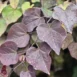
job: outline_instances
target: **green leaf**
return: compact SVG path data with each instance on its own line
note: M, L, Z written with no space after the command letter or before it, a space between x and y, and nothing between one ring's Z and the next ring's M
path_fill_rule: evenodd
M19 0L18 8L19 7L23 6L22 5L25 1L26 0Z
M63 4L64 0L57 0L57 4L60 5L58 4Z
M10 0L10 4L12 8L16 9L18 5L19 1L20 0Z
M42 10L44 14L45 17L51 17L52 15L52 7L56 5L56 0L41 0Z
M2 3L0 0L0 14L4 8L5 7L7 6L7 2Z
M21 8L24 14L25 10L26 10L33 7L34 5L35 4L30 5L30 2L24 2L21 7Z
M31 3L40 2L40 0L30 0L33 2Z
M0 18L0 38L2 35L6 30L7 26L5 20L2 18Z
M22 13L20 9L14 9L10 6L8 6L4 8L2 12L2 15L4 19L5 19L7 24L13 23L17 21L22 15Z
M55 5L56 5L56 0L41 0L41 3L42 7L48 9Z
M63 2L65 3L59 5L59 8L60 6L63 10L67 10L65 9L72 3L68 1Z
M42 8L43 13L45 17L51 17L52 15L52 11L45 8Z

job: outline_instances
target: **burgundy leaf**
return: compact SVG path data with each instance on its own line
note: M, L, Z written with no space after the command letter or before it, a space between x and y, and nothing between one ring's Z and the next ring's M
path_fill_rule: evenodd
M57 6L54 8L54 12L52 16L53 18L58 20L62 22L65 26L68 32L72 33L72 29L73 29L75 23L76 25L77 21L77 5L73 4L70 4L70 6L68 6L66 10L64 10L61 8Z
M22 23L17 23L13 25L10 30L7 37L7 41L12 41L16 43L19 48L21 48L27 46L29 42L30 37L28 33L27 32L26 26Z
M47 24L43 24L38 27L37 28L37 32L39 39L47 43L56 53L57 54L59 55L60 51L60 49L62 46L62 44L66 36L66 34L65 30L61 27L61 23L58 21L54 21L51 25L53 26L51 26Z
M77 43L72 42L68 47L70 54L73 58L77 59Z
M3 44L0 48L0 60L3 65L7 65L7 66L12 64L16 64L18 61L18 56L16 50L17 52L17 48L18 49L16 44L12 42L7 42Z
M21 71L20 76L21 77L36 77L35 74L35 69L34 71L33 67L30 66L28 71L27 72Z
M4 48L5 47L10 48L14 50L17 50L18 49L16 44L14 42L10 41L6 42L0 46Z
M48 45L45 45L43 46L41 45L41 48L40 47L37 49L33 47L31 47L26 51L26 59L28 63L34 67L35 70L39 70L45 72L45 73L50 74L51 59L49 55L50 49L48 49L49 47L47 47ZM45 51L44 46L47 48ZM43 48L42 48L43 47Z
M33 30L34 28L38 26L42 23L46 23L45 22L44 18L40 16L41 14L41 9L36 7L32 8L31 8L25 11L24 16L22 20L22 22L26 25L28 32L34 31Z

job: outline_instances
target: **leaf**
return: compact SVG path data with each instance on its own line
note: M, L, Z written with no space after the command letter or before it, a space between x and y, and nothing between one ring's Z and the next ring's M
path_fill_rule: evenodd
M51 50L49 46L45 43L47 45L42 44L44 45L42 45L37 49L33 47L30 47L26 52L26 59L29 64L33 66L35 70L39 70L44 72L48 74L50 74L50 73L51 59L49 55L49 54Z
M10 2L11 7L15 9L17 8L19 1L20 0L9 0Z
M30 15L31 16L40 17L41 11L41 9L37 7L32 7L34 8L31 8L24 12L26 13L22 14L25 16L29 16Z
M62 50L63 49L69 48L68 47L73 41L73 36L72 35L68 33L67 36L63 42L62 46Z
M42 42L39 47L42 51L45 51L45 53L50 54L51 50L52 50L48 44L44 42Z
M21 71L20 76L21 77L37 77L35 75L35 71L32 66L29 66L28 71L24 72L25 71Z
M31 3L40 2L40 0L30 0L33 2Z
M2 14L3 18L5 19L7 24L13 23L17 21L22 15L22 12L18 9L14 9L10 6L9 5L3 9Z
M54 8L54 11L52 15L53 18L58 20L62 22L65 26L67 30L67 32L72 33L72 29L73 29L75 23L76 25L77 21L77 15L76 17L77 13L76 15L77 11L76 13L77 7L77 5L73 4L70 4L70 7L69 5L65 11L61 8L57 6Z
M35 8L31 8L25 11L24 16L22 20L22 24L23 22L26 26L28 31L29 32L33 31L34 28L38 26L42 23L45 23L44 17L43 19L40 15L41 15L41 9L36 7Z
M22 9L23 14L27 9L31 8L35 5L34 4L30 5L30 2L24 2L21 7Z
M17 50L18 49L16 44L13 42L9 41L4 43L1 45L1 48L5 48L3 47L9 48L13 50Z
M42 9L43 13L45 17L51 17L52 15L52 7L56 5L56 0L39 0L41 1Z
M56 4L56 0L40 0L41 2L42 7L48 9L55 5Z
M65 38L66 38L66 34L65 30L61 27L61 23L58 21L53 21L50 28L50 25L46 24L43 24L37 27L37 34L40 40L41 40L47 43L56 53L57 54L59 55L60 54L60 50L62 46L62 44Z
M3 9L7 6L7 2L6 0L3 4L2 1L0 1L0 13L1 13Z
M44 8L41 8L45 17L52 17L52 13L54 13L52 11Z
M7 37L7 41L12 41L16 43L19 48L26 47L28 45L30 37L28 33L27 32L26 26L22 23L17 23L13 25L12 26L10 29Z
M56 0L58 5L63 4L64 0Z
M70 54L73 58L77 59L77 43L72 42L68 47Z
M26 0L19 0L18 8L19 7L23 6L22 5L25 1Z
M67 10L66 9L71 3L72 2L65 1L64 3L59 5L59 8L60 6L63 10Z
M0 60L3 65L7 65L8 66L12 64L16 64L18 61L18 57L17 52L16 52L18 48L17 49L17 45L13 42L6 42L3 44L4 45L0 47ZM9 44L9 45L8 46L8 44ZM11 44L12 44L12 45L11 46Z
M6 22L3 18L0 18L0 38L6 30L7 27Z

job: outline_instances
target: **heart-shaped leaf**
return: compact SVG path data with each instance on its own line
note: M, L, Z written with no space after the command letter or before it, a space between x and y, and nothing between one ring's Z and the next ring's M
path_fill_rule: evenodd
M57 54L59 55L60 54L60 50L62 46L62 44L66 36L66 34L65 30L61 27L61 23L58 21L54 21L51 25L53 26L49 27L51 26L46 24L43 24L37 27L37 32L39 39L47 43L56 53Z
M16 43L19 48L26 47L28 45L29 41L30 38L28 33L27 32L26 26L22 23L17 23L13 25L9 31L7 38L7 41L12 41Z
M22 13L20 9L15 9L13 8L9 5L7 6L3 9L2 14L3 18L5 19L7 24L9 24L17 21L22 15Z
M57 6L54 8L54 11L52 16L53 18L58 20L62 22L65 26L67 30L67 32L73 33L72 32L74 25L75 24L77 23L77 10L76 12L77 8L77 5L73 4L70 4L70 6L68 6L66 10L64 10L61 8Z
M45 43L45 44L42 45L37 49L33 47L30 47L26 52L26 59L29 64L33 66L35 70L39 70L44 72L48 74L50 74L50 71L51 59L49 55L49 54L51 50L49 46Z
M26 10L24 14L24 16L22 20L22 21L26 26L28 30L28 32L34 31L33 30L34 28L38 26L42 23L46 23L45 22L44 18L40 17L41 13L41 9L39 8L31 8L27 10Z
M4 45L0 47L0 60L3 65L7 65L8 66L12 64L16 64L18 61L18 57L17 52L16 52L18 48L17 49L17 45L13 42L6 42L3 44Z

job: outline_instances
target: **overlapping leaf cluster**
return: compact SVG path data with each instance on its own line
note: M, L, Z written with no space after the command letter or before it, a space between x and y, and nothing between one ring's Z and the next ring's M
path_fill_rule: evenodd
M68 2L64 2L62 1L58 2L59 0L32 0L31 4L29 1L21 0L9 0L9 5L8 2L3 2L5 3L0 2L0 15L1 13L0 20L0 57L0 61L2 64L7 66L14 65L13 71L15 71L21 77L36 77L35 72L35 70L39 70L44 72L50 75L50 69L52 62L53 62L51 56L50 58L50 53L52 53L52 49L55 53L55 54L60 55L60 50L68 48L71 56L76 59L77 59L77 54L76 56L77 50L77 43L73 42L72 32L75 25L76 23L77 25L77 4L72 3ZM41 3L41 6L39 7L35 7L35 3L37 2ZM19 70L19 72L16 71L19 66L25 67L24 68L24 69ZM54 5L54 9L53 7Z

